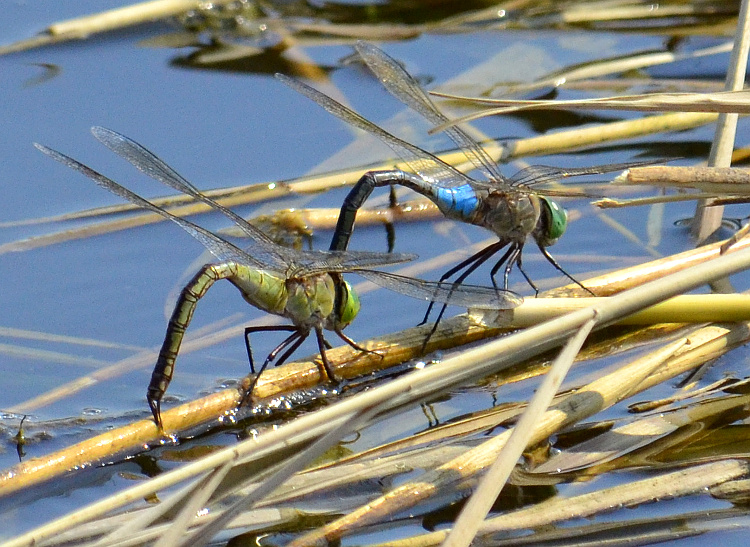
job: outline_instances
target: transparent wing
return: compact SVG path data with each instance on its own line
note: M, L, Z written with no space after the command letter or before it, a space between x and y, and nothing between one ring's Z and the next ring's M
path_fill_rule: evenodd
M33 143L37 148L47 155L65 165L83 174L94 181L100 186L138 206L158 214L176 223L188 233L203 244L212 254L222 261L234 261L252 265L260 269L267 267L244 251L205 229L185 219L176 216L155 205L94 170L72 158L38 143Z
M384 272L368 270L357 270L356 273L383 287L415 298L469 308L486 309L510 309L519 306L523 301L522 297L510 291L466 284L456 285L450 282L433 282Z
M191 183L158 157L140 144L125 136L114 131L101 127L94 127L90 130L100 142L148 176L176 190L186 194L205 203L228 217L251 239L247 252L256 257L256 261L275 270L283 271L294 264L294 253L289 249L279 246L261 231L232 211L205 195Z
M529 186L542 184L552 182L561 179L580 176L600 174L618 171L640 166L653 164L653 161L643 161L638 162L603 164L595 166L576 168L563 168L551 166L539 165L530 166L519 171L510 178L509 183L514 186Z
M251 240L246 254L254 256L254 263L266 268L297 276L301 276L325 272L340 272L354 269L401 263L415 259L417 255L409 254L391 254L364 252L338 252L298 251L280 246L273 241L261 231L231 210L218 203L206 195L157 156L135 141L114 131L101 127L93 127L92 132L99 141L147 175L156 180L174 189L201 201L230 218Z
M382 253L362 251L308 251L301 253L297 262L302 269L293 273L297 275L313 273L355 271L360 269L408 262L416 259L419 255L404 253Z
M452 187L474 183L472 179L441 160L432 154L394 136L332 98L297 80L277 73L276 78L299 93L304 95L317 103L331 114L352 125L370 133L383 141L410 166L412 170L427 182L442 187Z
M359 41L355 47L368 66L392 95L434 124L439 125L449 121L447 117L439 111L435 105L418 83L400 64L377 47L367 42ZM496 164L479 144L460 128L456 126L452 126L445 129L445 133L451 138L477 168L481 170L488 180L502 182L506 181Z

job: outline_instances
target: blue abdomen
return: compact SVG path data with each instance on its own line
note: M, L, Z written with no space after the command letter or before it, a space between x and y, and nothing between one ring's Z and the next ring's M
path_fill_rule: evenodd
M436 203L446 216L450 216L457 217L461 219L470 219L477 207L479 202L476 192L470 185L466 184L452 188L447 188L433 187Z

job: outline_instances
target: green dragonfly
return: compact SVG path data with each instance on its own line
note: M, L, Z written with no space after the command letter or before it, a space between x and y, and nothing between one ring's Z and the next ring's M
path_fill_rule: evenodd
M246 251L196 224L166 211L78 161L45 146L35 143L36 147L47 155L90 178L100 186L140 207L173 221L205 246L221 262L204 265L181 292L168 324L167 330L147 392L147 399L156 423L162 429L161 400L173 376L175 363L184 335L199 301L216 281L226 279L237 287L245 300L261 310L288 318L292 325L246 327L245 343L251 370L255 372L249 334L256 332L287 331L293 332L269 353L253 382L243 396L242 403L250 396L259 376L270 363L282 364L314 330L324 371L329 381L336 381L325 349L330 346L324 336L323 329L335 332L343 341L359 351L369 352L341 332L357 315L360 305L357 295L340 274L354 272L382 286L416 298L475 308L508 309L520 304L523 298L511 292L467 285L456 287L449 283L435 283L366 268L401 263L415 259L417 255L343 251L299 251L281 246L234 212L211 199L146 148L121 134L101 127L93 127L92 132L99 141L151 178L203 202L231 219L249 238Z

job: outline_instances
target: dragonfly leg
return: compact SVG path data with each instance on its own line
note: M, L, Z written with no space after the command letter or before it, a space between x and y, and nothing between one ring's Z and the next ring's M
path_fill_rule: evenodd
M513 244L509 248L506 252L496 263L491 270L490 274L494 289L497 291L501 290L498 285L495 277L500 268L504 263L505 265L509 258L514 252L517 245ZM504 290L508 291L508 283L507 276L504 276Z
M375 351L369 350L357 344L356 342L346 335L343 332L340 328L334 330L335 333L346 343L353 348L361 352L370 354L375 355L381 358L381 360L385 357L379 353Z
M322 328L316 326L315 330L324 371L329 382L336 384L338 381L335 376L332 366L326 354L326 340L325 340Z
M420 350L420 354L424 354L427 346L430 340L436 331L438 327L439 323L443 316L447 308L447 304L443 304L433 325L430 331L425 338L421 346Z
M257 374L243 395L238 406L241 407L249 400L262 372L266 369L269 364L275 360L279 352L286 350L274 365L278 366L283 364L289 357L302 343L308 336L310 332L288 325L281 325L279 326L249 327L245 332L249 334L248 329L252 332L263 331L286 331L293 330L294 332L271 351L260 368Z
M537 287L523 268L522 263L522 258L523 243L515 244L512 248L512 252L509 254L504 272L504 287L507 291L509 280L509 276L514 265L516 265L528 283L537 295L539 291Z
M250 334L257 332L280 331L296 331L299 329L292 325L281 325L277 326L266 326L246 327L244 331L244 336L246 349L251 372L251 373L255 374L254 360L253 358L250 340Z
M471 273L498 251L507 244L507 241L500 240L496 243L491 244L463 261L446 272L442 275L438 282L441 283L445 281L456 273L466 268L466 270L454 281L454 285L458 285ZM435 303L434 301L431 301L423 319L418 325L425 324L428 320ZM439 316L443 316L442 315L446 306L445 304Z
M593 296L598 296L592 291L586 287L580 282L563 269L559 263L555 260L547 250L546 248L539 244L539 249L542 254L554 267L577 285L586 291Z
M518 254L514 262L517 264L518 269L526 280L527 282L532 288L535 292L535 297L538 296L539 290L537 286L533 282L530 277L524 269L522 263L522 245L518 250ZM508 263L512 265L512 262Z
M508 243L501 240L487 247L481 251L470 257L474 259L473 263L469 263L469 267L451 283L451 292L460 286L465 279L482 264ZM448 304L444 303L441 308L431 330L425 338L420 349L420 353L425 353L427 345L436 331L445 312ZM426 323L429 314L435 302L431 301L424 319L420 325ZM448 271L440 280L439 283L443 283L448 274L456 273ZM508 256L510 249L504 256Z

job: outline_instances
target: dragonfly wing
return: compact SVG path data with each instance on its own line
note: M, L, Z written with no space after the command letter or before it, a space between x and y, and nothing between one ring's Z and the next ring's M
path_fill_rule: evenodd
M215 256L220 260L225 261L229 260L252 265L259 268L265 268L265 265L234 245L203 228L185 219L176 216L155 205L94 170L72 158L38 143L33 143L37 148L50 157L90 178L100 186L140 207L158 214L174 222L199 241Z
M510 184L514 186L529 186L542 184L552 182L561 179L579 176L602 174L612 172L619 171L635 167L653 164L653 161L644 161L640 162L614 163L578 168L563 168L551 166L539 165L530 166L519 171L509 180Z
M327 272L345 272L368 268L404 263L418 258L417 254L393 253L381 253L362 251L308 251L301 254L298 262L306 274L311 274Z
M297 251L280 246L274 242L260 230L235 213L204 194L167 164L143 146L129 138L112 130L100 127L93 127L92 132L99 141L132 164L144 173L168 186L203 202L228 217L250 237L252 242L248 250L254 258L255 262L276 270L293 272L299 276L332 271L344 271L357 267L371 267L405 262L414 259L417 255L403 255L376 253L335 253L311 251Z
M432 154L394 136L332 98L317 90L295 79L277 73L276 78L299 93L308 97L330 113L344 121L371 134L385 142L391 149L409 165L411 169L427 182L443 187L459 186L474 183L472 179L441 160Z
M440 125L449 121L447 117L439 111L433 102L413 77L395 60L374 45L363 41L358 41L356 47L358 52L368 66L390 93L406 105L420 114L433 124ZM505 180L494 162L480 145L458 126L452 126L445 129L445 133L450 137L478 169L482 171L488 180L499 181Z
M256 227L251 225L243 218L204 194L196 187L156 155L135 141L117 132L101 127L94 127L90 130L100 142L148 176L174 189L201 201L231 219L251 240L248 250L256 259L267 267L282 271L291 265L294 259L294 252L278 245Z
M415 298L469 308L486 309L510 309L519 306L523 301L522 297L510 291L479 286L462 284L458 285L450 282L433 282L384 272L368 270L356 270L355 273L383 287Z

